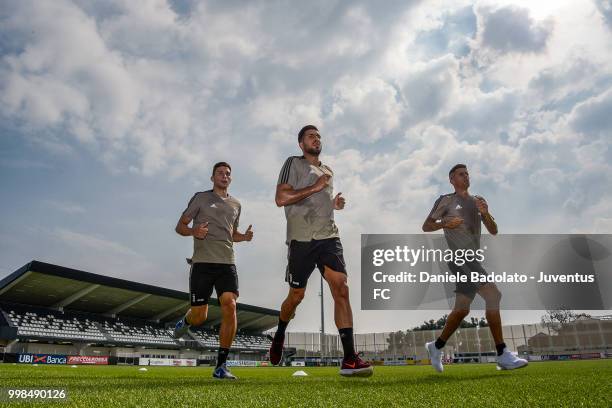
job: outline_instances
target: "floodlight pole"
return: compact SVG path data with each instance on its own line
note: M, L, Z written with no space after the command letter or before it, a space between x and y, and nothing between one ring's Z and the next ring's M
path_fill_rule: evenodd
M479 327L479 323L476 327L476 331L478 350L478 357L479 361L478 362L479 364L482 363L482 358L481 345L479 333L480 325Z
M320 342L321 356L321 360L323 363L324 351L325 330L324 321L324 305L323 282L323 277L321 274L320 283L320 292L321 320L321 325Z

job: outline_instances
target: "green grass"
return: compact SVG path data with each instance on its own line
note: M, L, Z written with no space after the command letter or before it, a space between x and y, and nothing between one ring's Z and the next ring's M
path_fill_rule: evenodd
M303 368L310 376L299 378L290 375L299 368L232 368L240 380L232 382L211 379L212 367L185 368L165 367L149 367L147 372L139 372L136 366L100 366L96 367L42 366L0 364L0 387L61 387L68 390L69 400L65 402L54 402L58 406L99 407L156 407L160 406L179 407L211 406L238 407L318 407L341 406L354 407L395 406L399 407L420 406L428 407L509 406L560 406L577 407L581 406L608 407L612 404L612 360L546 362L534 363L523 369L511 371L497 371L494 364L457 365L447 366L444 374L436 374L430 366L396 367L376 367L374 376L367 378L345 378L338 376L338 368ZM33 403L20 403L31 407ZM20 406L12 403L7 406Z

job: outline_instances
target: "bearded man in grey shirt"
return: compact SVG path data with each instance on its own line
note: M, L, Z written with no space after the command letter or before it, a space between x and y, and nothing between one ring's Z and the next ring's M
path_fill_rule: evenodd
M330 287L335 309L334 316L344 351L344 357L340 372L343 376L370 376L373 372L371 365L361 359L355 351L353 340L353 321L342 245L340 241L338 229L334 221L334 211L344 209L345 200L340 193L333 195L333 170L319 160L322 146L321 137L317 128L311 124L301 129L298 135L298 142L303 155L289 157L282 167L277 184L275 201L278 207L284 207L287 224L288 263L285 279L289 285L289 293L282 305L277 329L270 350L270 362L276 366L281 362L286 328L304 296L308 279L316 266Z

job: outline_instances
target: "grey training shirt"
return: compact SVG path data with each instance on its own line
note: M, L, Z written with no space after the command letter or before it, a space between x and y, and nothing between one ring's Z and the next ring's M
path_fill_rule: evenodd
M317 165L310 164L304 157L292 156L285 161L278 178L278 184L290 184L296 191L314 184L321 175L326 174L332 176L329 185L324 189L294 204L285 206L285 214L287 221L287 245L293 240L302 241L320 240L340 236L334 220L333 185L333 172L329 167L323 164Z
M477 208L474 196L461 197L455 193L440 196L435 203L429 215L431 219L438 220L453 217L458 217L463 219L463 223L453 229L444 228L444 234L449 248L454 250L459 249L471 249L476 250L480 248L481 226L481 215Z
M194 238L193 262L208 263L235 264L232 233L238 229L241 206L239 201L230 195L225 199L211 190L197 193L192 197L183 215L193 219L193 226L208 222L208 233L205 239Z

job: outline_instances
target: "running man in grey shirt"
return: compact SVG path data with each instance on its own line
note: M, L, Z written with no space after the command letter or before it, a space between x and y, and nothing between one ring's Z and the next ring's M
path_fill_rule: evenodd
M207 318L208 304L214 287L217 293L218 301L221 309L222 319L219 336L220 345L216 366L212 377L224 379L235 379L225 365L237 329L236 302L239 293L233 246L233 242L250 241L254 238L251 224L243 235L238 230L241 208L240 202L228 194L228 188L231 182L231 167L226 161L214 164L212 177L213 189L195 194L177 223L176 232L183 236L193 236L193 255L191 259L190 282L190 293L191 307L184 318L177 322L174 333L177 339L188 333L189 327L202 325ZM188 227L192 221L194 226Z
M298 135L298 143L304 155L289 157L281 169L277 185L275 201L278 206L284 207L287 223L288 264L285 279L289 285L289 293L282 305L277 329L270 350L270 360L275 366L281 362L286 328L304 296L308 279L316 266L329 285L335 306L335 322L339 331L344 350L344 357L340 374L347 376L369 376L373 373L371 365L361 360L355 351L353 341L353 324L345 263L338 230L334 221L334 211L344 209L345 200L340 193L333 195L333 171L319 160L321 149L321 137L317 128L310 124L301 129Z
M470 182L469 174L465 164L457 164L449 171L449 179L456 192L438 197L423 226L423 231L428 232L443 229L450 250L476 250L480 249L481 221L490 233L495 236L498 232L497 225L489 211L487 201L478 195L473 196L468 193ZM470 282L470 272L477 272L482 275L488 274L479 262L473 261L459 266L452 262L447 263L452 272L467 275L468 282L457 282L455 304L438 339L425 345L431 359L432 366L439 372L443 372L442 357L442 349L450 337L469 313L471 304L476 294L482 296L486 303L486 318L496 345L498 357L498 366L503 369L521 368L527 365L527 361L516 357L507 349L503 338L500 311L501 293L494 283L479 284Z

